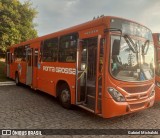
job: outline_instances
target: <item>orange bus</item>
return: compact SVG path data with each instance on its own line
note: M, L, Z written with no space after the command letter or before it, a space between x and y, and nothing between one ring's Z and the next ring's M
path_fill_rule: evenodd
M155 101L160 101L160 34L158 33L153 33L153 37L155 49L156 60L154 61L156 61L155 64L156 65L155 68L155 75L156 73L155 78L155 85L156 83L155 88Z
M146 27L138 23L128 20L116 17L104 16L88 22L60 31L11 46L7 52L7 77L14 79L17 85L21 83L28 85L34 89L43 91L53 96L58 97L63 107L68 108L72 105L76 105L102 117L107 118L118 116L142 110L152 106L154 103L155 98L154 83L154 49L152 36L152 32Z

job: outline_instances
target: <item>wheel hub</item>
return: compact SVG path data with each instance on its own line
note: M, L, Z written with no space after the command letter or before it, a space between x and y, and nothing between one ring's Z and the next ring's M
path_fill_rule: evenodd
M69 99L69 91L67 90L63 90L61 94L62 103L63 102L67 102Z

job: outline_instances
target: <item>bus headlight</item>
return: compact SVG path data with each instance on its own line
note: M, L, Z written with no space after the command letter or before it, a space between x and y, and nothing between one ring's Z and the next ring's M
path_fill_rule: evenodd
M153 88L152 91L150 93L149 97L151 97L155 94L155 90Z
M115 101L120 102L125 102L126 101L123 95L115 89L113 88L108 88L108 91L109 93Z

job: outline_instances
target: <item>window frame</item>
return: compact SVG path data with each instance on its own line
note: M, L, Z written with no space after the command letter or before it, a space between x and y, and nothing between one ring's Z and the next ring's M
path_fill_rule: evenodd
M77 53L77 48L78 40L79 36L77 32L76 33L72 33L65 35L61 36L59 40L59 47L58 56L58 60L59 62L70 63L76 63Z
M26 61L26 46L19 46L15 48L14 51L14 61Z
M41 42L41 49L40 47L41 55L41 61L44 62L54 62L58 61L58 56L57 52L58 54L58 49L59 41L58 37L56 37L52 38L46 39ZM46 50L45 47L48 47L47 42L48 40L48 45L49 44L53 44L54 43L49 43L50 42L55 41L54 45L50 46L50 50L49 48L47 52L47 48ZM45 56L43 55L47 53L51 50L53 50L55 56L53 57L53 53L50 53L50 56ZM46 60L48 59L47 58L51 57L52 56L51 60ZM46 59L44 59L45 57ZM54 60L52 59L54 58Z

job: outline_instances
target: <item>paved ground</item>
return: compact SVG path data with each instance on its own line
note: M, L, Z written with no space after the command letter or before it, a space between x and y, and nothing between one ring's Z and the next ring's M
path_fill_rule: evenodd
M94 115L84 110L76 107L72 110L68 110L61 107L58 102L55 98L46 94L42 92L32 90L27 87L21 86L20 87L16 86L0 86L0 128L7 129L7 128L14 129L26 129L24 128L31 129L59 129L57 128L66 129L72 129L70 128L79 129L97 129L95 128L102 129L121 129L119 128L126 129L152 129L150 128L156 129L160 128L160 103L156 103L152 108L136 113L110 119L104 119ZM73 136L79 138L83 136ZM69 135L65 137L70 137ZM139 137L138 135L134 137ZM148 137L153 137L152 135ZM49 136L52 137L54 136ZM87 136L90 137L92 136ZM102 136L105 137L107 136ZM142 136L145 137L147 136Z

